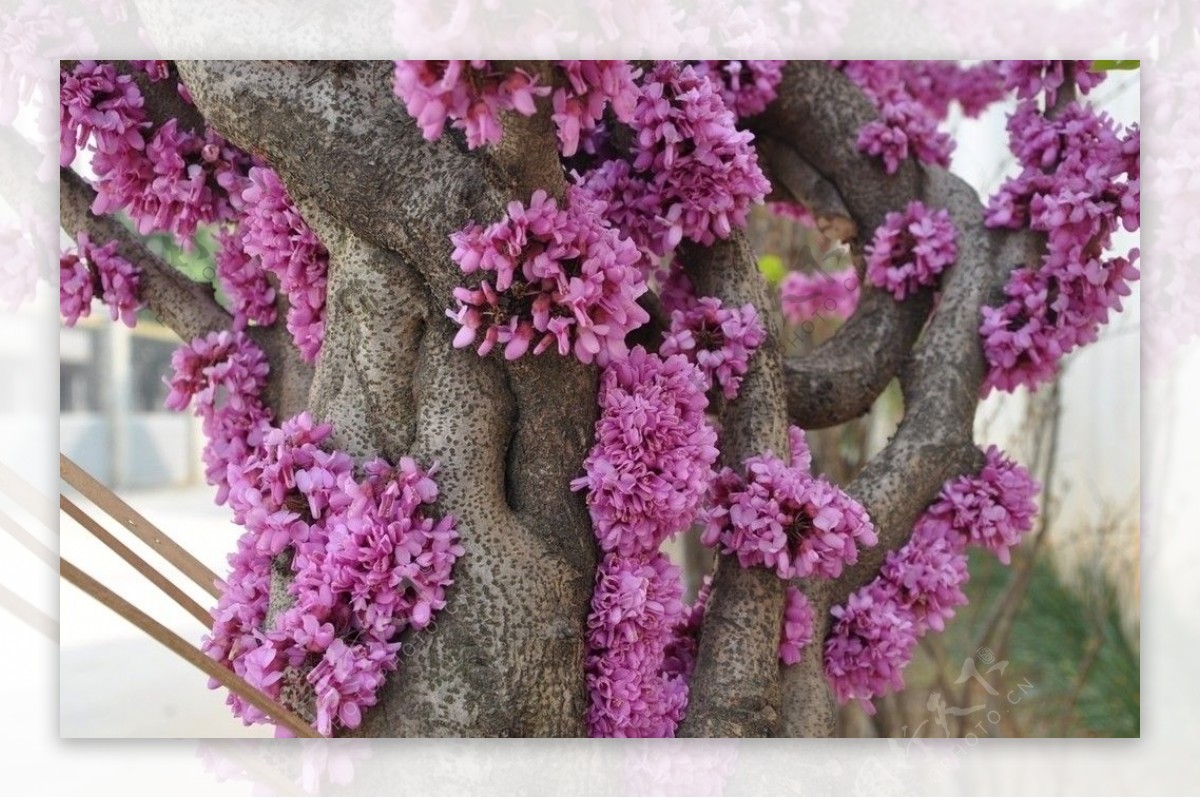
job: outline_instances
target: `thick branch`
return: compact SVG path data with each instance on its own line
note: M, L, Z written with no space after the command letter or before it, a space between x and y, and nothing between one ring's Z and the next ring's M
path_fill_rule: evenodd
M781 193L792 200L801 204L812 213L817 222L818 229L829 238L840 241L849 241L857 236L857 227L834 184L822 175L798 155L794 149L767 136L759 140L756 147L761 163L771 182L774 194Z
M818 186L830 185L853 221L857 229L856 253L890 212L899 210L924 191L922 172L912 160L904 162L894 175L886 175L876 162L858 152L855 143L859 128L876 117L874 106L849 79L821 62L801 61L787 63L778 99L754 122L760 149L765 150L776 177L790 192L814 192ZM802 427L815 428L836 425L864 414L894 376L919 335L932 305L928 292L901 304L893 301L890 296L865 285L857 313L831 339L809 355L788 359L785 366L788 382L789 416Z
M479 153L465 151L450 134L428 143L391 90L391 62L346 62L333 69L319 62L177 61L177 67L208 122L237 145L268 160L290 188L307 197L365 239L397 253L420 272L439 306L452 307L451 292L463 277L450 258L449 234L473 220L484 223L497 219L506 202L515 197L515 187L506 169Z
M879 545L863 553L858 564L847 571L833 600L837 604L876 574L887 552L904 544L915 521L948 478L979 469L983 459L973 442L973 425L985 368L979 332L981 307L1000 302L1003 287L1012 268L1029 260L1034 239L1025 234L985 229L980 201L973 189L945 170L930 170L930 194L942 200L958 229L958 260L944 276L942 296L925 335L904 368L901 379L905 397L905 417L896 435L853 481L847 490L867 508L879 534Z
M691 685L688 715L679 732L683 736L728 737L757 737L778 735L781 721L778 647L785 586L772 571L762 568L741 568L735 557L722 555L718 559ZM723 463L740 471L746 458L769 450L786 459L789 455L784 390L779 352L779 321L767 299L767 288L746 239L740 232L709 249L690 248L682 255L699 294L719 297L726 307L738 307L750 301L759 309L769 336L752 360L738 398L725 404L721 412L721 446Z

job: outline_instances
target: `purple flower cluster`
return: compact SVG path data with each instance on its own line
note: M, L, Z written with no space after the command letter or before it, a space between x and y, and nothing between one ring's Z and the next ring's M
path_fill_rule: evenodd
M447 119L452 120L452 126L465 132L468 145L472 149L499 141L501 137L500 114L505 111L514 111L530 117L536 112L535 97L549 94L550 87L537 85L536 78L519 69L504 71L485 60L448 60L444 61L396 60L394 71L394 92L405 104L407 111L418 123L426 140L435 140L441 136Z
M1055 105L1058 90L1066 83L1066 61L1013 60L997 61L997 69L1006 89L1016 91L1019 100L1032 100L1044 94L1047 109ZM1105 73L1090 71L1091 61L1074 61L1072 73L1075 84L1084 95L1105 79Z
M740 119L762 113L777 96L777 89L782 79L782 71L786 62L779 60L730 60L726 61L699 61L695 68L697 74L707 77L716 83L726 106Z
M304 358L311 361L319 355L324 335L328 252L294 205L277 173L267 167L251 167L247 183L241 193L244 215L240 228L244 254L258 259L263 269L275 274L288 300L287 328ZM263 279L246 275L236 286L252 293L243 293L235 304L257 313L260 319L268 318L264 308L269 302L269 284Z
M576 155L582 138L586 149L589 135L602 123L605 109L611 106L615 120L626 123L631 122L638 94L635 78L636 74L628 62L619 60L572 60L558 62L558 66L565 78L565 85L555 88L552 95L553 119L556 125L561 154L566 157Z
M905 90L939 120L947 119L952 102L957 102L966 117L978 117L987 107L1004 98L1006 93L999 67L999 62L985 61L966 66L954 61L935 60L931 61L914 60L891 63L900 71Z
M923 163L948 166L955 142L949 135L938 130L938 117L908 90L903 62L891 61L837 61L829 63L841 70L863 90L879 111L880 118L863 126L858 135L857 146L859 150L882 159L887 173L892 175L911 154Z
M591 700L585 719L591 737L672 737L686 710L688 691L685 674L677 669L688 666L679 660L676 643L679 627L686 622L680 570L662 553L629 557L610 552L599 566L588 619L588 651L585 661L586 684ZM674 654L668 662L668 649Z
M229 297L236 326L243 327L248 322L264 325L272 324L276 320L275 291L269 280L260 260L245 252L245 227L240 225L233 230L223 230L218 233L219 248L215 256L217 278L225 294Z
M303 413L274 428L259 397L267 376L267 360L242 332L223 331L200 338L176 352L167 406L182 410L192 403L211 439L206 452L210 482L220 485L217 503L229 502L235 521L246 528L233 555L203 650L273 698L282 698L285 686L298 687L300 678L312 693L317 729L327 736L337 727L352 728L360 724L362 709L372 706L388 672L396 669L400 645L396 638L405 628L426 629L436 611L444 607L454 561L464 553L452 517L435 518L428 513L438 494L433 468L427 471L408 457L393 465L379 458L363 464L359 476L349 455L325 448L333 429ZM285 553L290 569L289 599L269 618L271 578ZM227 701L246 723L268 721L265 715L232 694Z
M192 403L196 415L200 417L207 442L202 453L206 468L206 481L217 488L217 504L223 504L229 496L229 467L238 465L256 453L269 426L269 413L258 397L267 380L268 364L265 354L243 333L226 331L208 333L177 349L172 358L173 375L167 381L170 391L165 403L168 408L182 412Z
M129 150L142 150L146 144L142 133L150 126L144 110L144 100L132 76L118 74L111 64L86 60L78 62L70 72L60 70L60 167L70 166L78 153L91 139L96 152L114 156Z
M63 251L60 255L60 314L66 326L73 327L81 317L90 316L91 304L94 295L94 286L92 274L86 263L75 252Z
M962 476L946 484L927 514L946 528L957 530L968 538L970 543L987 549L1006 565L1010 562L1009 548L1018 545L1024 534L1031 530L1038 509L1034 500L1040 487L1026 469L1006 457L994 444L985 451L985 464L977 475Z
M717 455L715 431L705 422L706 384L701 372L681 355L660 358L638 346L624 360L612 362L602 373L598 395L600 414L595 426L595 442L585 462L586 475L570 483L573 490L588 489L588 505L601 549L628 557L656 552L663 540L690 526L709 487Z
M1135 126L1120 132L1111 117L1075 102L1051 119L1040 114L1031 99L1019 106L1009 121L1010 145L1022 166L1021 174L1008 180L990 200L985 221L990 227L1029 228L1045 235L1047 247L1040 266L1025 265L1013 271L1005 288L1006 302L998 308L984 307L980 332L989 366L983 389L985 394L992 389L1011 390L1022 384L1032 389L1054 376L1062 356L1094 340L1111 312L1122 310L1121 298L1130 294L1129 283L1138 279L1137 248L1123 256L1105 257L1115 231L1121 228L1131 232L1140 227L1140 130Z
M687 682L695 656L695 639L703 609L703 598L691 610L683 607L680 572L659 549L664 540L692 524L712 477L717 456L715 431L705 423L705 378L684 356L659 357L638 346L625 359L611 362L602 373L599 394L601 415L596 425L595 442L585 462L586 475L570 483L573 490L586 488L595 536L606 556L599 567L588 624L587 683L591 699L586 721L593 737L671 737L687 706Z
M835 486L809 473L807 449L788 464L769 452L746 459L744 477L726 467L714 480L709 503L700 517L705 525L701 540L708 546L720 545L723 553L736 555L742 568L758 565L774 569L781 579L813 576L837 579L845 565L857 562L859 546L874 546L877 536L863 507Z
M875 713L871 698L892 690L903 689L903 671L911 659L917 640L911 615L899 605L894 591L878 579L851 595L846 604L833 607L830 611L834 619L823 653L824 672L839 702L844 703L854 698L870 714Z
M673 310L670 330L666 332L659 352L664 356L681 354L698 367L710 385L719 385L726 399L736 399L743 377L748 369L750 359L766 338L766 332L753 305L748 303L739 310L724 308L716 297L702 297L688 310Z
M789 272L780 283L781 306L784 316L792 324L801 324L816 319L831 319L844 320L852 315L857 307L860 295L860 282L853 265L835 272Z
M921 201L914 200L908 204L904 212L891 212L886 215L884 224L876 230L873 241L865 249L866 270L867 276L873 284L890 292L898 302L926 287L936 285L938 276L957 258L956 230L947 210L928 211Z
M621 122L630 122L637 96L636 71L624 60L570 60L556 62L560 73L556 86L538 85L538 78L519 68L503 69L499 63L484 60L462 61L399 61L395 62L393 90L420 125L426 140L435 140L442 135L446 121L452 119L452 126L465 131L469 148L498 143L502 137L501 116L502 112L514 112L527 116L536 114L536 98L550 95L561 154L566 156L576 155L581 143L588 149L591 135L601 126L606 108L611 107L614 117Z
M162 231L171 232L181 244L189 247L198 226L235 218L227 187L249 167L249 158L210 130L203 136L179 129L177 120L172 119L158 128L142 148L126 147L114 152L99 150L93 155L92 168L98 178L93 213L105 214L123 210L130 215L142 235Z
M625 334L647 322L650 316L635 301L647 290L639 266L642 255L633 244L605 223L595 202L576 189L570 189L565 209L542 190L536 191L527 207L517 200L509 203L505 217L486 228L476 223L451 236L454 260L467 275L480 270L488 275L477 288L459 287L453 292L460 306L446 314L462 327L454 339L454 347L468 347L481 335L478 354L485 355L498 343L505 345L504 357L515 360L531 349L536 355L555 345L560 355L572 354L582 362L604 364L626 356Z
M958 607L968 602L961 588L968 579L966 549L969 543L989 549L1007 564L1009 546L1014 546L1031 529L1036 508L1032 499L1038 487L1023 468L1008 460L993 446L987 450L985 466L977 475L962 476L948 482L915 525L909 540L899 549L888 554L878 577L851 596L846 605L831 609L835 621L824 647L824 671L840 702L857 699L869 713L874 711L870 699L903 686L903 671L911 659L917 640L931 629L940 632Z
M405 457L395 467L380 459L366 463L358 480L350 456L322 449L332 430L304 413L267 432L257 455L230 467L230 504L253 543L254 557L265 561L268 570L275 556L290 550L291 603L270 622L252 612L229 612L237 601L224 596L204 650L274 697L289 668L302 668L315 697L317 730L328 736L335 726L353 728L361 721L361 710L374 704L387 672L396 669L399 649L397 635L410 626L421 630L430 624L434 612L444 607L453 562L463 554L451 516L435 520L426 513L438 494L432 475ZM231 704L248 723L262 720L261 715L231 696ZM254 617L254 625L246 627L241 621L243 615Z
M101 299L108 308L112 321L120 320L128 327L136 326L137 312L144 304L140 297L140 271L117 253L118 243L114 240L102 246L93 245L84 231L76 235L78 254L65 252L60 255L60 313L68 327L73 326L79 318L89 316L91 301L98 287Z
M799 662L803 649L811 643L814 635L814 612L804 593L796 587L788 586L786 590L786 604L781 626L781 638L779 648L779 658L784 664L793 665Z
M590 195L605 203L605 216L649 255L662 256L685 239L707 246L730 235L733 228L745 225L751 203L761 202L771 187L759 167L750 132L736 130L734 116L721 98L719 86L690 67L663 60L645 77L630 126L636 136L632 146L632 163L610 160L581 176L578 184Z

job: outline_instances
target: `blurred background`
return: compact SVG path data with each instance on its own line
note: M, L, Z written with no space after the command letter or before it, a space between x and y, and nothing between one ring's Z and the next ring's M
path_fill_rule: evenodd
M906 675L907 689L878 701L874 717L851 705L841 710L842 735L905 737L1126 737L1140 734L1140 425L1139 293L1137 283L1124 311L1101 331L1100 341L1067 358L1061 379L1033 394L992 395L977 410L976 442L997 444L1029 469L1043 485L1038 523L1007 569L987 555L971 557L969 600L943 634L926 635ZM60 448L221 576L239 532L203 481L199 421L163 408L170 355L180 341L147 315L131 330L94 316L60 332ZM202 674L83 593L64 583L60 595L60 735L64 737L268 737L269 727L243 727L223 705L225 691L210 691ZM66 516L61 520L61 553L192 642L207 631ZM817 232L757 208L750 229L764 274L777 284L791 271L833 275L849 264L846 251ZM885 443L903 414L898 387L893 383L864 418L810 435L815 470L844 485ZM1017 167L1007 152L1003 107L995 107L978 120L950 119L958 144L951 167L986 197ZM1138 72L1114 72L1091 96L1122 124L1139 119ZM191 276L212 279L214 242L202 240L188 253L159 236L151 246ZM831 314L787 328L789 354L809 351L835 332L841 322ZM705 556L687 535L671 546L671 553L695 571ZM0 364L18 359L20 337L0 335ZM36 302L17 312L37 315L48 294L40 292ZM129 545L157 566L162 562L135 540ZM104 517L64 486L64 491L94 517ZM207 608L213 600L195 590L192 595Z

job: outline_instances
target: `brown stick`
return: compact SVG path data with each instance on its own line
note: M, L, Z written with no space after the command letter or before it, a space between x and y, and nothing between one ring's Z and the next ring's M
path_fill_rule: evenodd
M60 563L60 572L62 577L145 632L153 639L195 666L258 709L268 714L275 723L286 727L299 737L310 738L323 737L301 718L251 685L239 676L194 648L181 637L161 624L63 558Z
M215 597L219 597L220 593L216 586L220 580L213 572L129 505L60 452L60 473L62 478L104 512L118 521L127 529L150 546L182 573Z
M211 624L211 617L200 605L133 551L122 543L95 520L65 496L60 496L60 506L63 511L172 599L181 607L207 627Z

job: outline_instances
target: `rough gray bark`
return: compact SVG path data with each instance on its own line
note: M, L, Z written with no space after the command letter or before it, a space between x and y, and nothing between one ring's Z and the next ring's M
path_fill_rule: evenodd
M174 65L192 92L199 114L178 107L177 99L146 83L148 109L156 121L179 113L190 127L204 122L278 171L305 217L330 251L325 344L315 369L300 362L281 323L250 332L272 359L269 398L278 419L305 408L334 425L337 445L357 458L410 456L439 465L439 511L455 515L467 554L456 564L448 605L430 630L403 638L402 665L356 733L368 736L575 736L584 733L583 639L597 553L583 496L568 489L588 450L596 415L596 369L550 354L511 362L452 348L451 292L464 278L450 259L449 235L469 222L497 220L507 202L541 188L560 198L566 190L546 100L535 117L504 119L507 136L500 147L470 152L457 132L428 143L390 91L390 62L180 61ZM779 320L745 236L680 253L699 291L733 307L752 302L763 315L769 338L753 359L738 399L717 405L723 463L740 470L743 459L769 450L786 459L788 418L806 428L835 425L865 413L891 380L899 376L905 398L905 419L891 442L847 487L870 513L882 540L839 580L798 582L817 612L817 637L797 666L780 667L777 652L785 584L765 569L741 569L733 558L719 557L681 736L827 736L835 731L832 699L820 669L829 608L874 575L887 551L904 543L915 519L947 478L979 467L970 432L984 367L978 335L980 305L995 300L1010 268L1028 258L1027 237L984 230L980 198L950 173L907 162L891 177L853 145L858 129L875 115L870 102L845 77L819 62L789 62L778 101L752 123L777 194L808 202L828 232L849 242L861 269L862 246L887 214L915 198L950 211L958 228L959 260L944 276L939 303L928 290L903 303L867 287L857 312L834 337L808 356L782 359ZM62 172L62 226L120 242L122 255L143 268L143 292L154 312L185 339L231 324L207 288L187 280L149 253L117 222L88 214L92 191L77 176ZM654 347L664 321L660 304L647 294L653 320L637 339ZM549 79L544 62L521 65Z

